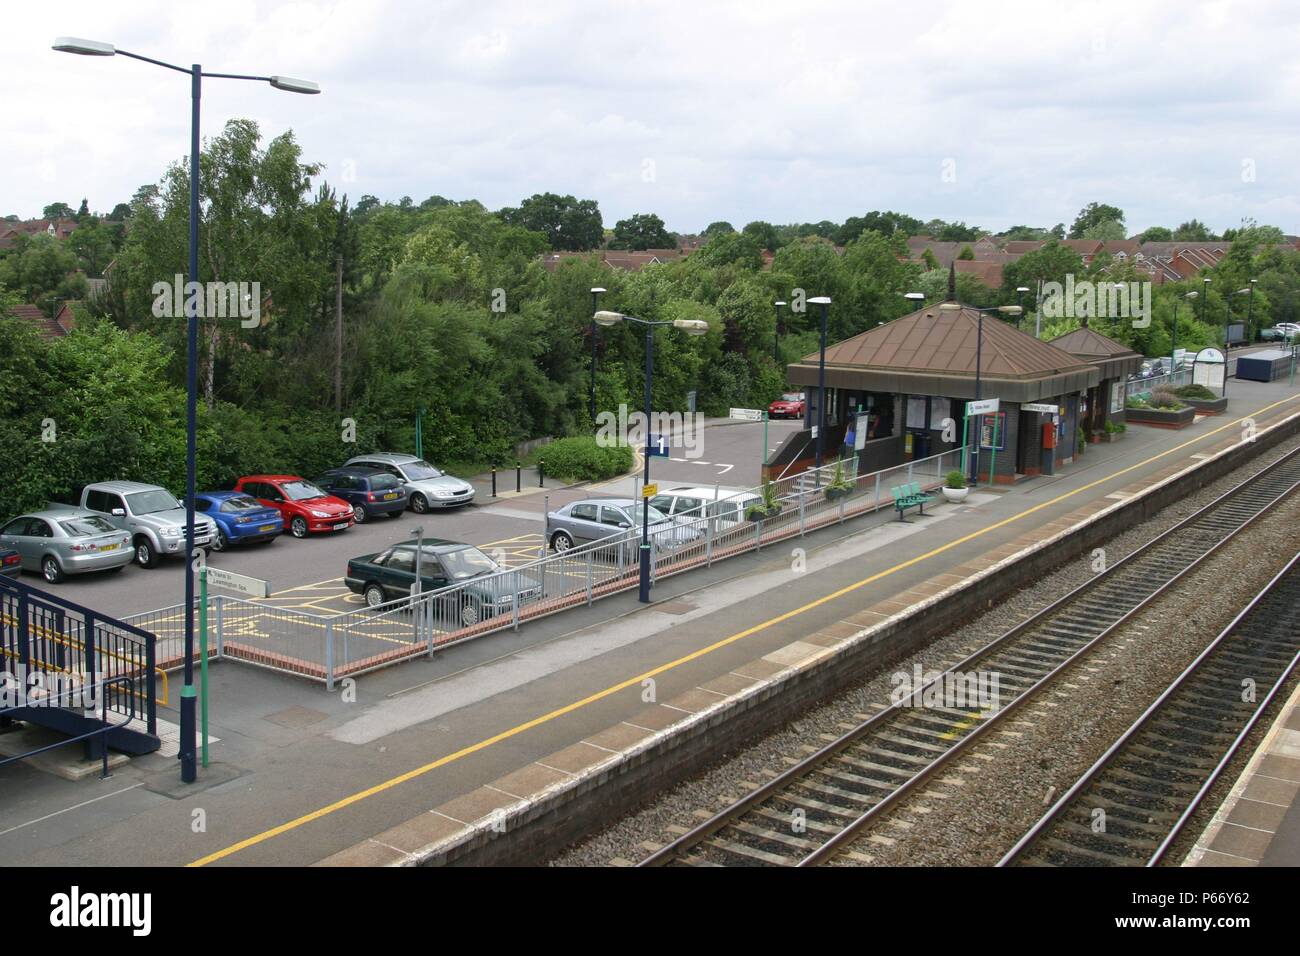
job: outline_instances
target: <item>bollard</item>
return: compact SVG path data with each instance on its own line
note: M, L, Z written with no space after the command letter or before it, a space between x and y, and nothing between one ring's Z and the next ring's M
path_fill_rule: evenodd
M521 493L521 464L517 459L516 466L516 492Z
M544 459L539 459L538 465L539 481L539 487L544 487Z
M491 497L497 497L496 478L496 470L495 466L492 466L491 471Z

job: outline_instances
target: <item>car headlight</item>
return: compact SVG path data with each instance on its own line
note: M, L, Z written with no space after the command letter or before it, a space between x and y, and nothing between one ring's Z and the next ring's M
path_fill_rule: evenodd
M321 511L316 510L312 510L311 513L314 516L318 518L327 518L331 516L328 513Z
M166 537L177 537L181 535L181 529L173 527L165 527L161 529L161 534Z

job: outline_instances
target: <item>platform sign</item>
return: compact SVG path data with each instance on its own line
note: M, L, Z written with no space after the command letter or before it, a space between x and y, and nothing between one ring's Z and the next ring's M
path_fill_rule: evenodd
M734 419L743 420L760 421L763 417L763 411L758 409L734 408L729 408L729 418Z
M966 407L966 415L971 416L987 414L993 413L998 411L1000 406L1000 400L996 398L984 400L967 402Z
M258 598L267 598L271 594L269 582L245 575L208 566L206 570L207 584L224 588L249 597Z
M648 452L651 457L669 457L669 441L662 435L652 434L648 436Z
M647 484L643 486L641 495L643 499L648 499L658 494L658 489L657 484Z
M1047 414L1058 414L1058 405L1050 403L1028 403L1020 405L1023 411Z

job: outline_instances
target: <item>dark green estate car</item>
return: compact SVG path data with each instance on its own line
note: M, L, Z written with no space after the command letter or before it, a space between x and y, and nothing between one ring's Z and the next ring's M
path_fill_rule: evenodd
M438 626L443 629L472 626L487 618L504 613L511 613L516 601L522 606L542 598L541 583L527 575L504 568L477 548L466 543L437 539L424 539L419 557L422 592L449 589L435 611L440 620ZM411 540L396 544L386 550L349 560L345 580L351 591L362 595L368 607L378 607L388 602L409 596L416 579L417 541Z

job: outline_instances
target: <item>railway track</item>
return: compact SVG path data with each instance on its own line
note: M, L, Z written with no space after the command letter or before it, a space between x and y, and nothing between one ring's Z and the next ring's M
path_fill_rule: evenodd
M685 865L814 865L826 862L853 842L867 827L983 737L1111 633L1208 557L1300 486L1300 448L1278 458L1234 488L955 665L911 688L896 702L641 861L640 866ZM996 678L997 699L991 708L978 692L989 685Z
M1300 557L1299 553L1000 861L999 865L1155 866L1163 859L1196 809L1300 661ZM1254 695L1243 701L1246 680L1254 681Z

